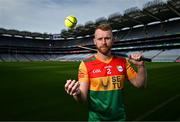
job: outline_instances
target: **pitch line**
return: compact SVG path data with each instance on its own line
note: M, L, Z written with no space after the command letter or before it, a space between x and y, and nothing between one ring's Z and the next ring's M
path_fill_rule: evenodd
M139 117L134 120L137 121L141 120L145 118L156 111L165 106L169 103L173 101L179 97L180 97L180 94L178 94L170 98L166 101L159 105L155 107L141 116L139 116Z

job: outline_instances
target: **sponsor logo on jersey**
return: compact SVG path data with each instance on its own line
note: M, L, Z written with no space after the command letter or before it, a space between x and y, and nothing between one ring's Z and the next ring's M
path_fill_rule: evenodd
M123 67L121 66L117 66L118 71L121 72L123 71Z
M94 74L99 73L102 71L99 69L94 69L93 72Z

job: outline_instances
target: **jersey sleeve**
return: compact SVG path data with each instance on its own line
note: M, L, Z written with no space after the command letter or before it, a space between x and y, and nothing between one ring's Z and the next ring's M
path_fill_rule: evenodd
M137 73L133 68L129 62L130 61L126 60L126 72L128 80L134 79L137 75Z
M79 66L78 77L78 81L81 82L89 82L89 78L86 66L83 61L82 61Z

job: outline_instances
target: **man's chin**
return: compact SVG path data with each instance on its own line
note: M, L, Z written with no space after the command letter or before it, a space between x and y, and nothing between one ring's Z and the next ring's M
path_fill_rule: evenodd
M99 50L101 51L98 51L104 55L108 55L109 54L109 50Z

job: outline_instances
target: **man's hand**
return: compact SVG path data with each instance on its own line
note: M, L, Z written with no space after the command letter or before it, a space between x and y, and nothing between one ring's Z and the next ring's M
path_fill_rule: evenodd
M131 54L129 57L129 61L133 63L134 65L139 66L144 66L144 61L140 61L140 59L143 55L140 53L133 53L135 54Z
M129 61L133 63L133 64L137 66L137 71L138 69L136 78L130 80L130 81L135 87L139 88L143 86L146 87L147 74L146 69L144 63L144 61L140 61L140 59L142 56L142 54L140 53L133 53L135 54L131 54L129 57Z
M80 94L80 84L77 80L77 82L74 80L67 80L67 81L65 85L65 91L70 95L71 95L75 96Z

